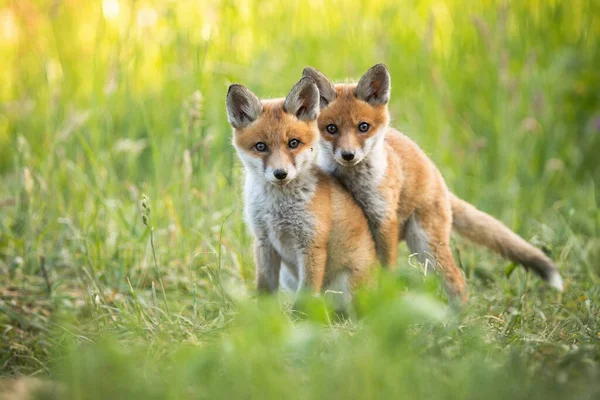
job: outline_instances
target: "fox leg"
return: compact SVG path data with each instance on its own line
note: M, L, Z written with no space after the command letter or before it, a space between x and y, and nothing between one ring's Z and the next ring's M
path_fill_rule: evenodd
M408 219L405 226L405 234L404 234L407 245L412 255L415 255L419 263L424 266L426 274L434 273L437 262L430 245L430 235L424 230L422 226L417 220L416 216L413 214Z
M378 258L383 266L392 270L397 266L399 230L399 223L397 217L394 215L393 217L389 218L383 222L377 231L375 239Z
M327 258L326 242L322 245L312 245L301 258L303 259L299 266L298 277L298 291L307 290L313 293L319 293L322 287L324 278Z
M298 267L298 282L295 300L291 310L299 311L302 308L301 303L301 297L303 293L308 293L314 296L319 294L323 286L324 279L327 260L327 241L316 237L310 247L301 252L300 261Z
M435 235L431 241L432 247L437 241L436 255L444 280L446 289L452 298L465 302L468 300L468 296L465 279L461 271L455 263L449 243L450 239L449 237L445 237L435 238Z
M277 291L279 287L279 275L281 263L281 258L269 241L268 239L264 238L263 239L257 238L254 245L256 270L256 283L257 291L263 293L272 293Z
M289 293L295 293L297 289L298 285L298 280L296 274L291 271L289 266L282 262L280 270L279 279L279 286L285 291Z
M434 211L413 214L406 223L405 230L405 237L408 246L411 252L416 254L420 262L426 266L427 270L432 272L434 268L438 268L443 277L446 289L451 298L458 299L465 303L468 297L466 290L466 283L462 273L456 264L453 258L449 243L450 243L451 221L444 212Z

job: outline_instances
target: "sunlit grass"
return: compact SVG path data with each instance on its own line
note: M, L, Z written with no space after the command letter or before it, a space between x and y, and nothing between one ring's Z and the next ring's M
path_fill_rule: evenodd
M600 218L598 197L600 138L600 3L590 0L537 2L405 1L312 1L287 4L273 1L20 1L0 3L0 375L33 375L63 382L74 398L290 397L521 398L592 398L599 393ZM338 321L317 305L310 321L295 321L271 301L256 303L252 296L254 270L250 238L242 217L241 170L234 153L223 104L228 84L242 82L262 97L282 96L299 79L303 67L311 64L336 80L355 79L374 63L385 62L392 73L392 124L414 138L436 162L454 192L504 221L529 241L551 253L565 278L567 293L558 295L520 269L510 272L506 262L457 238L452 246L471 287L471 303L459 316L448 311L436 280L422 281L403 248L398 275L382 276L376 291L364 294L357 306L359 321ZM139 203L144 193L150 197L154 246Z

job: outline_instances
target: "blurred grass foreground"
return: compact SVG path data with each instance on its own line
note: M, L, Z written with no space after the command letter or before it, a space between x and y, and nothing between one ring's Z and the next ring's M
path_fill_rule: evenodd
M600 161L600 2L596 0L550 1L278 1L2 0L0 4L0 371L0 397L23 398L22 392L37 390L42 398L104 399L109 398L298 398L591 399L600 398ZM223 100L229 83L240 82L262 97L283 96L300 77L303 66L312 65L336 80L355 79L377 62L386 63L392 75L392 124L414 139L438 165L453 192L498 217L532 243L551 253L566 280L566 293L559 295L508 263L457 238L452 246L470 285L471 303L461 314L448 309L436 278L423 279L403 247L397 273L381 274L377 288L357 296L357 320L337 321L316 302L306 320L293 321L275 299L253 300L254 269L250 236L242 220L241 169L231 146ZM140 200L145 193L150 212L144 225Z

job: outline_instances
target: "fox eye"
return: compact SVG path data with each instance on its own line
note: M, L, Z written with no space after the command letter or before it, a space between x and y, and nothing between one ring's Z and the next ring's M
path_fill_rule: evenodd
M335 134L338 130L338 127L334 124L329 124L326 128L327 132L331 134Z
M263 152L267 150L267 146L266 144L262 142L258 142L254 147L259 152Z
M359 131L363 133L365 133L370 129L370 125L369 124L365 122L361 122L358 126Z
M300 143L301 142L297 139L291 139L288 143L289 148L294 149L298 147Z

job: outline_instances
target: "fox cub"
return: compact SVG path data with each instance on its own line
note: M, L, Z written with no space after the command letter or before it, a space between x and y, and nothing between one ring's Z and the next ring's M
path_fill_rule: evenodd
M317 118L320 110L318 89L312 78L302 78L291 90L285 99L260 100L243 85L230 85L226 99L228 119L233 129L233 144L245 168L245 217L254 237L257 289L262 292L274 292L279 288L280 274L290 277L297 291L308 290L314 292L330 289L343 292L342 307L346 306L353 288L368 278L371 267L377 264L375 245L365 216L348 191L335 179L320 169L315 162L319 141Z
M304 69L303 76L312 78L317 84L320 94L321 113L318 118L318 127L321 133L319 163L323 168L341 181L364 211L376 243L376 250L381 264L392 265L397 261L397 240L405 240L411 252L417 254L422 263L430 267L439 267L450 295L463 300L467 299L466 284L463 276L454 262L449 243L452 228L465 237L533 270L560 291L563 287L562 280L553 262L542 252L525 241L497 220L450 193L440 173L433 163L413 141L389 126L388 102L390 98L391 78L384 64L377 64L365 73L357 84L334 84L318 70L308 67Z

